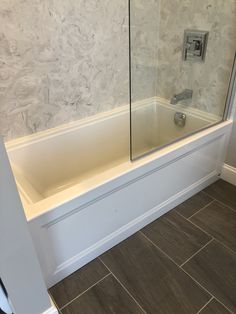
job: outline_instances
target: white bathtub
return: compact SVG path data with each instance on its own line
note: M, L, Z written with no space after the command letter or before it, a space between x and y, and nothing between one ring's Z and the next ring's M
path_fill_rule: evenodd
M217 179L222 167L228 136L232 122L226 121L179 141L137 161L131 163L129 159L129 116L128 107L124 106L109 112L77 122L10 142L6 145L32 235L46 281L49 287L155 219ZM185 136L189 133L217 122L217 118L192 109L179 108L187 113L187 125L180 130L173 122L173 116L177 109L160 100L152 99L138 105L134 112L137 125L137 148L143 151L174 140L177 136ZM153 126L150 122L150 116L154 117ZM145 119L149 119L149 128L145 123ZM148 142L148 147L139 144Z

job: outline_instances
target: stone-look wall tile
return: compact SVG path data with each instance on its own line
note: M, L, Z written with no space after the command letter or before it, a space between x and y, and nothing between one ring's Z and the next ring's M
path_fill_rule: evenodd
M6 140L47 129L70 121L78 119L128 103L128 9L126 0L117 1L103 0L79 0L75 1L53 0L2 0L0 6L0 131Z
M0 133L8 140L50 128L128 103L129 98L128 43L128 0L66 0L1 0L0 7ZM131 0L132 11L133 79L133 101L156 95L168 99L185 88L192 88L194 92L193 104L198 108L221 115L223 109L236 41L236 0L198 0ZM210 30L210 37L205 64L192 64L181 61L183 34L185 28Z
M156 95L157 80L158 44L160 0L130 0L131 38L131 51L132 65L131 70L132 82L131 86L132 90L131 94L133 102L141 99L152 97Z
M228 84L232 67L233 59L236 48L236 0L200 0L196 1L190 0L161 0L161 6L160 39L158 53L157 96L169 99L176 93L178 93L187 88L193 89L194 93L193 98L193 106L198 108L219 115L223 114ZM191 63L182 61L182 55L183 35L185 29L205 30L210 32L205 63Z

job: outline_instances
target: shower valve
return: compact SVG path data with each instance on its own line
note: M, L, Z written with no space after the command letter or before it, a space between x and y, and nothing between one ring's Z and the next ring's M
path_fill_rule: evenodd
M208 36L209 33L205 31L186 30L184 34L183 58L184 61L200 62L204 62L205 58L207 44Z

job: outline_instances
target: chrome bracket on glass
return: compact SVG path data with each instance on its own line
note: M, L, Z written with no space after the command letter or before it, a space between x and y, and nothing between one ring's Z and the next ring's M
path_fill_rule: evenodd
M184 35L183 56L183 60L186 61L199 62L203 62L205 61L206 49L208 40L209 32L205 31L191 30L185 30Z

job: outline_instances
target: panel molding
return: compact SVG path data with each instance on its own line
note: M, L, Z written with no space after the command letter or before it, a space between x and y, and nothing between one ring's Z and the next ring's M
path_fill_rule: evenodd
M200 150L192 149L191 154L184 154L179 158L173 159L158 171L152 171L145 175L140 177L130 184L117 191L110 194L101 200L96 202L82 210L78 211L78 207L68 213L63 215L42 221L35 219L30 222L32 234L37 248L48 287L52 286L103 253L127 238L198 192L217 180L221 168L217 166L221 163L221 145L224 141L224 135L207 144L203 145ZM138 206L134 205L134 196L142 190L144 190L144 194L150 196L151 200L140 199L142 205ZM186 164L186 172L181 178L181 182L174 180L170 185L168 183L174 173L178 175L183 172ZM158 186L159 179L165 175L165 178L160 192L155 194L155 182ZM86 240L82 245L77 246L73 240L76 232L77 239L84 236ZM70 224L72 224L70 228L72 234L66 233L68 239L65 241L65 232ZM83 226L86 221L91 222L85 230L86 235L83 232ZM122 218L124 214L123 208L129 209L129 214ZM55 241L60 243L60 252L55 246ZM210 159L210 163L202 163L205 158ZM198 165L196 172L191 164ZM164 186L169 185L169 189L167 194ZM80 221L81 228L77 227ZM218 156L217 160L212 156ZM64 234L62 238L57 236ZM109 227L106 223L110 221ZM52 251L52 255L47 253ZM112 204L115 204L114 209Z
M214 171L208 175L192 185L171 197L167 200L160 204L154 207L142 215L138 217L129 223L117 230L92 246L69 259L65 262L58 266L50 279L53 281L49 281L49 286L56 284L62 278L62 274L67 273L69 274L78 269L82 267L98 256L102 254L113 247L137 232L144 227L157 219L183 202L199 192L211 184L218 180L218 175L217 171Z

